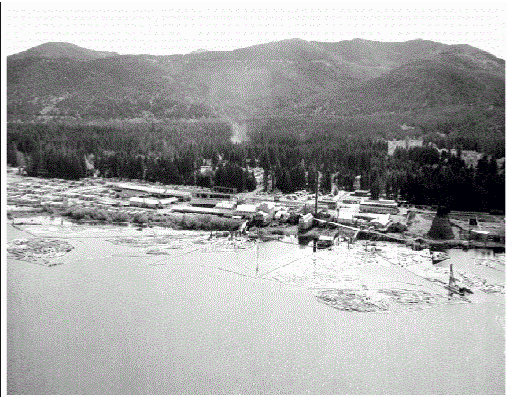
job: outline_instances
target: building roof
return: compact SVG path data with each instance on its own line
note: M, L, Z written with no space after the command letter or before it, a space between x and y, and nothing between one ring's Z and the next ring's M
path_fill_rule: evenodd
M394 202L378 201L369 200L361 203L361 205L371 205L381 207L397 207L397 203L393 201Z
M395 200L385 199L379 199L378 201L382 203L395 204L396 204L396 201Z
M191 193L186 191L171 189L149 186L139 185L127 183L118 183L117 187L124 189L134 190L154 194L161 194L173 196L178 197L190 197Z
M391 220L390 215L391 214L374 214L376 215L372 221L372 222L380 224L383 226L387 226Z
M359 213L360 211L360 204L347 204L343 206L342 206L339 208L338 209L339 212L348 212Z
M237 206L236 211L237 212L256 212L258 207L258 205L250 204L241 204Z
M118 183L116 186L119 188L124 189L141 190L145 190L143 189L147 186L127 183Z
M345 208L340 208L338 211L338 219L347 219L352 220L354 216L358 214L358 212L356 208L344 207Z
M144 203L148 204L157 205L160 203L159 200L149 198L135 197L131 197L129 201L132 202L140 203Z
M236 205L236 203L235 202L227 201L221 201L216 204L215 208L221 208L230 209L234 209Z
M226 214L232 215L233 211L225 209L219 208L194 207L190 206L182 205L184 206L174 206L172 209L173 212L199 213L203 214L222 215L228 215Z
M479 230L471 230L471 232L479 234L483 234L486 235L491 233L489 231Z

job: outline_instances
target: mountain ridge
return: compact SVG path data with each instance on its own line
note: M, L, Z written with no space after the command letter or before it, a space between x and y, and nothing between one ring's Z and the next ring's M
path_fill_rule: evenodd
M324 42L289 39L226 51L197 50L188 54L160 55L122 55L110 52L89 50L69 43L47 43L7 57L8 121L44 121L145 120L217 118L236 122L266 115L271 117L292 115L310 117L317 115L329 117L373 117L377 114L416 114L441 112L449 121L454 116L447 109L455 109L459 112L475 107L485 109L491 106L504 110L505 76L505 61L480 49L467 45L451 45L420 39L403 42L381 42L357 38L335 42Z
M8 56L8 59L18 59L28 57L60 58L68 58L82 60L88 60L120 55L115 52L99 51L83 48L71 43L63 42L47 42L35 47L33 47L25 51Z

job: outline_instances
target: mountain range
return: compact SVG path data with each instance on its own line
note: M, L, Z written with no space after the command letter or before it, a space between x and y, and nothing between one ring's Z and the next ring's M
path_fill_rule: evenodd
M121 55L111 52L89 50L69 43L47 43L7 57L8 121L73 121L86 123L99 121L221 118L235 123L254 118L277 117L307 117L389 119L396 122L414 124L431 123L435 118L445 123L456 117L466 117L471 110L484 115L485 120L494 120L495 128L505 128L505 61L470 45L449 45L421 39L404 42L384 42L356 39L332 43L291 39L227 51L209 51L200 49L190 53L164 56L146 55Z

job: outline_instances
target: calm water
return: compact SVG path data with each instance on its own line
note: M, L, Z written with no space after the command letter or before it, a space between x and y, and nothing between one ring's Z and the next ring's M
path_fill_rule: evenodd
M478 304L449 306L417 312L368 314L340 312L319 303L307 292L281 288L279 284L221 271L212 268L225 261L235 261L246 269L254 269L256 261L255 251L232 254L192 254L169 261L166 266L152 266L160 257L131 257L135 249L111 244L103 239L83 238L70 240L76 249L64 257L65 265L48 268L13 260L8 262L8 392L12 394L271 394L505 394L505 308L503 296ZM260 260L288 248L266 244L259 254ZM455 266L466 266L470 252L452 254ZM23 237L21 232L9 230L10 237Z

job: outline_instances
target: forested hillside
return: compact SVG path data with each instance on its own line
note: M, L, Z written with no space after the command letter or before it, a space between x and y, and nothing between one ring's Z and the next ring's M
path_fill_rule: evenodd
M498 169L499 159L505 156L505 62L479 49L466 45L449 45L423 40L387 43L358 39L329 43L291 39L229 51L197 51L183 55L124 55L81 48L68 43L48 43L9 57L7 63L8 161L15 166L21 157L26 159L25 168L29 174L78 179L90 172L89 162L94 159L95 171L109 177L138 178L165 183L211 185L219 183L243 191L255 188L252 167L261 166L265 173L264 183L284 192L315 188L316 171L321 175L321 189L328 192L333 185L350 190L355 176L361 175L363 188L415 203L446 205L458 209L488 209L504 207L504 170ZM478 151L485 154L476 168L466 166L459 156L449 156L429 146L430 142L449 149ZM427 146L387 156L387 140L408 138L422 139ZM212 173L202 174L199 169L212 161Z
M248 120L279 119L289 124L302 126L301 118L306 118L305 125L324 117L345 129L340 134L361 132L385 137L403 135L402 124L419 127L418 131L452 133L465 139L481 136L487 137L485 146L494 147L504 132L505 62L479 49L464 45L449 45L423 40L414 40L401 43L387 43L358 39L329 43L291 39L229 51L198 51L184 55L178 54L165 56L143 55L124 55L84 49L68 43L48 43L9 57L7 64L8 96L8 121L53 122L72 124L98 124L112 122L134 122L192 119L220 119L233 123L244 123ZM306 134L305 130L296 130L295 134Z
M423 147L396 151L393 157L387 156L387 142L366 136L344 138L337 135L314 131L311 136L263 139L232 145L230 138L232 132L228 124L203 122L196 123L175 123L164 126L143 125L135 129L94 127L71 127L44 125L31 126L11 125L8 131L8 163L24 167L28 175L77 179L96 172L105 177L140 179L167 184L198 185L208 187L215 185L237 188L239 192L254 190L256 185L252 167L263 167L265 187L270 184L273 189L286 193L304 189L315 192L317 171L320 176L319 187L322 192L331 192L333 184L341 189L352 190L355 177L361 175L361 188L371 190L373 199L383 193L389 198L407 200L413 204L440 205L458 210L503 210L505 197L505 163L499 166L496 158L485 156L479 160L477 168L467 166L459 155L450 155L444 151L440 154L435 148ZM202 173L200 168L211 161L211 172ZM18 164L21 157L25 159L23 164Z

